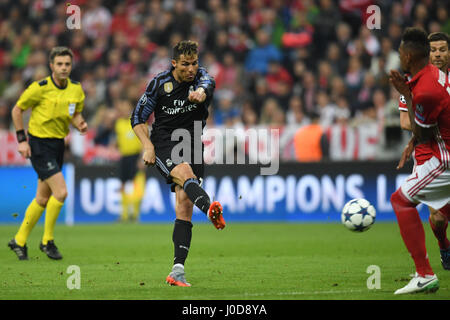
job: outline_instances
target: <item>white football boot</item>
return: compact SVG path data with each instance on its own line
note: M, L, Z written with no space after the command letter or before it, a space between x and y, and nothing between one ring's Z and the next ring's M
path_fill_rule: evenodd
M436 275L427 275L424 277L421 276L416 272L414 276L408 284L404 287L400 289L396 290L394 294L398 295L399 294L405 294L423 292L436 292L439 288L439 283L438 279Z

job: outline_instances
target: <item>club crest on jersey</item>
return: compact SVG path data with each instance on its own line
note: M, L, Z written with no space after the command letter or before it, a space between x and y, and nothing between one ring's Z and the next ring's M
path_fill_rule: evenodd
M69 103L68 109L70 117L71 115L72 117L75 112L76 108L76 103Z
M171 82L167 82L165 83L164 84L164 90L167 94L168 93L172 92L173 88L173 83Z
M418 104L417 103L416 108L417 113L422 114L424 111L424 109L422 105Z

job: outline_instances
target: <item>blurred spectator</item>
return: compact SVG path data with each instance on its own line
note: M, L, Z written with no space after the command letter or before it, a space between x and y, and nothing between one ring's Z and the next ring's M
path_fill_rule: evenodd
M177 21L173 25L173 31L181 34L182 38L187 38L190 33L190 31L193 19L191 12L186 8L185 1L181 0L176 0L174 4L173 11L173 21Z
M302 84L303 86L301 95L304 103L304 110L307 115L311 114L316 111L315 108L315 99L316 93L318 89L317 87L316 78L313 72L307 71L304 75Z
M171 64L171 58L170 53L167 47L163 46L161 46L157 48L153 57L150 61L149 63L150 67L149 68L147 78L151 79L159 73L164 71L170 68Z
M315 30L314 35L315 51L319 54L323 54L327 48L327 44L336 40L335 29L339 23L341 19L340 11L336 7L332 0L319 0L319 12L315 20L315 25L314 23Z
M289 108L286 114L286 121L287 125L303 126L309 123L309 120L304 113L303 110L302 100L301 100L300 96L294 95L290 98L288 106Z
M256 34L256 45L250 51L246 59L245 66L247 72L265 75L268 70L268 66L270 61L281 61L282 57L281 52L274 45L270 43L270 37L268 33L263 29L259 29Z
M243 104L242 109L242 122L245 127L252 127L257 125L258 123L258 117L252 106L250 101L248 101Z
M343 57L340 49L338 45L334 42L331 42L328 47L326 58L330 65L333 70L334 75L335 74L340 74L340 75L344 74L346 69L347 69L347 60Z
M317 99L317 105L316 109L320 116L320 122L321 126L325 128L331 126L334 122L336 111L337 106L335 104L331 103L328 94L324 91L322 90L317 93L316 101Z
M239 109L234 102L234 95L232 91L223 89L220 93L216 94L216 99L218 102L218 106L214 110L214 121L215 125L224 125L230 127L239 122L241 117L241 113Z
M269 125L269 126L277 124L279 124L280 120L280 114L284 114L276 99L274 98L269 98L267 99L266 99L263 105L261 114L260 119L260 124L265 125Z
M323 160L328 158L329 143L325 133L321 126L319 122L320 118L320 115L316 113L311 113L311 123L300 128L298 130L295 134L294 138L295 156L297 161L302 162L315 162Z
M357 97L354 106L353 114L354 114L359 111L364 110L372 106L372 100L373 94L376 88L375 85L375 78L372 73L367 72L364 76L363 84L357 95Z
M285 90L281 86L286 85L287 86L286 90L290 91L292 87L293 83L293 79L289 73L278 61L273 60L269 62L267 75L266 76L266 81L270 92L276 96L280 96L284 95ZM287 109L287 106L284 107Z
M272 95L270 94L267 82L265 78L257 78L255 86L254 93L252 97L253 102L252 102L254 109L258 116L258 118L260 118L262 113L263 105L268 98L272 97Z
M84 12L83 12L81 24L83 25L82 29L85 33L90 39L95 39L108 36L110 32L110 28L112 19L110 11L102 5L102 0L91 0L87 2L87 6Z
M53 0L37 1L0 1L0 99L2 106L0 112L0 127L5 128L11 122L9 110L27 85L48 75L48 51L56 45L68 45L74 52L73 79L81 82L86 92L86 117L95 127L111 113L116 99L128 99L135 104L150 78L170 67L172 46L182 38L197 40L204 49L200 61L216 79L217 90L208 125L217 120L228 125L241 123L250 126L255 124L301 126L309 121L308 116L316 112L321 114L320 123L325 126L347 125L366 119L377 119L378 125L396 127L398 120L397 101L388 79L390 69L400 69L398 49L403 31L408 26L420 26L428 32L437 31L450 32L448 1L436 0L381 0L304 0L282 1L255 0L247 1L229 0L187 1L175 0L125 1L109 0L77 1L82 13L81 29L67 31L67 3ZM369 30L365 24L368 14L365 9L371 4L380 5L382 14L381 30ZM292 135L285 142L292 149L283 155L284 159L294 158ZM234 98L219 100L222 90Z

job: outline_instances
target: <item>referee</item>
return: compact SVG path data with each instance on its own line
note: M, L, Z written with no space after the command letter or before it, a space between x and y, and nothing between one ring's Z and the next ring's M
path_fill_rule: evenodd
M177 286L190 286L184 276L184 264L189 251L192 234L192 223L193 205L197 206L219 230L225 228L225 222L222 215L222 208L219 202L210 203L210 198L201 186L204 169L201 134L194 135L195 122L200 122L203 129L208 115L208 107L212 99L215 86L215 81L204 68L198 66L198 44L193 41L180 41L173 49L172 68L161 73L151 80L145 92L140 99L131 116L131 122L133 129L143 145L143 160L146 165L155 165L171 187L171 191L176 193L175 219L172 239L174 244L174 264L171 272L166 279L169 284ZM172 133L179 128L189 132L192 146L191 153L182 156L190 156L190 160L200 158L199 163L180 162L172 157L172 152L179 141L172 141ZM149 137L149 131L146 121L154 111L155 120L152 126L151 139ZM196 145L202 146L199 150L195 150Z
M18 143L18 151L24 158L30 158L32 165L38 176L38 182L36 195L27 208L24 219L17 233L8 245L17 255L20 260L28 260L27 247L26 243L30 233L46 208L44 234L39 247L50 259L63 259L54 242L54 229L57 218L67 196L67 188L62 172L63 159L65 146L64 138L69 134L69 123L83 134L87 132L87 124L81 114L84 104L85 95L79 82L74 81L69 78L72 68L73 53L68 47L56 47L51 50L49 59L50 63L51 75L42 80L34 82L23 92L12 111L12 119L16 130ZM24 132L23 113L31 108L31 114L28 126L28 135Z

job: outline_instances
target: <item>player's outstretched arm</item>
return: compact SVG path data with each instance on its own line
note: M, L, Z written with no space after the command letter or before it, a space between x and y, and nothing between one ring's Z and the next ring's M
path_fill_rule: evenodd
M23 114L24 110L15 105L11 113L14 126L15 127L18 140L18 151L23 157L28 158L31 156L31 149L27 140L26 135L24 130L23 119Z
M156 158L155 153L154 146L149 138L149 136L148 125L144 123L141 123L134 126L133 129L136 135L139 139L141 142L143 147L142 154L142 158L144 162L145 165L149 165L153 166L155 164Z

